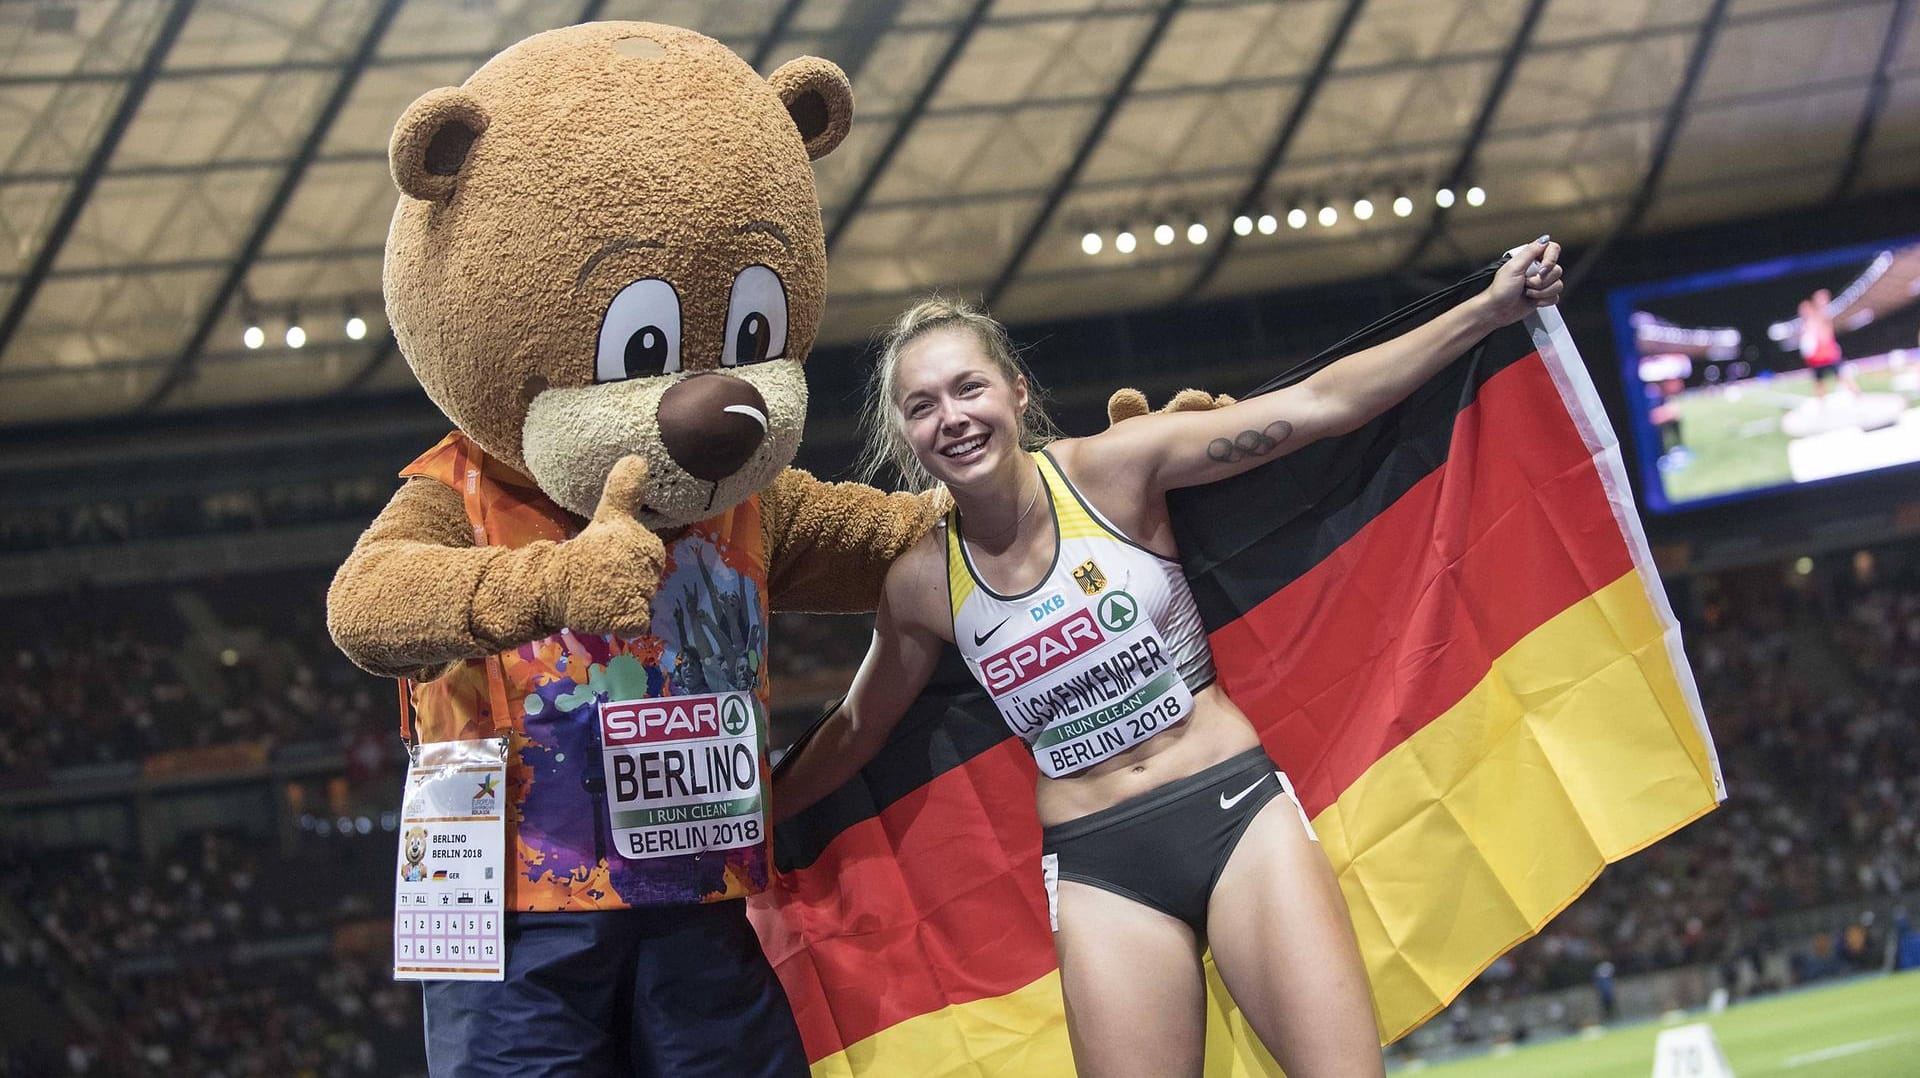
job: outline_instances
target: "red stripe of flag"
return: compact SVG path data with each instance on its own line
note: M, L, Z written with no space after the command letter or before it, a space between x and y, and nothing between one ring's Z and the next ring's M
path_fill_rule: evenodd
M904 1020L954 1005L1008 994L1056 968L1039 868L1040 835L1032 808L1035 768L1024 744L1010 740L956 768L833 838L819 859L801 872L781 874L757 907L772 899L784 905L783 917L756 908L763 946L786 987L810 1060L818 1060ZM876 910L896 915L892 924L879 920Z
M1253 719L1270 751L1291 776L1310 816L1320 813L1379 758L1455 703L1486 675L1492 661L1545 621L1631 569L1631 563L1588 449L1564 411L1539 407L1558 396L1537 353L1491 377L1455 421L1448 458L1320 564L1210 637L1228 695Z

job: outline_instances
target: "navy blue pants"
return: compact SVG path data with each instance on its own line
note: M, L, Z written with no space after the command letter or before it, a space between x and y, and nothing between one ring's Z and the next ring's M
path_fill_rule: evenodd
M424 986L427 1054L432 1078L634 1075L663 1078L803 1078L809 1073L802 1044L786 997L747 920L744 900L630 911L509 914L506 930L506 976L503 982L430 981Z

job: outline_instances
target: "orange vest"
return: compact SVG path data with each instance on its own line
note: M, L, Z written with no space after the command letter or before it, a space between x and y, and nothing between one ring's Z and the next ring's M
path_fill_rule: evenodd
M767 565L757 496L713 518L691 525L669 545L648 634L630 638L583 636L567 630L498 654L466 661L432 682L401 684L402 707L422 743L510 735L508 844L518 855L506 882L506 909L522 911L613 909L743 898L767 886L769 839L744 847L633 860L618 855L608 819L598 708L602 702L749 690L758 698L762 803L771 782L766 762L767 668ZM402 471L401 476L433 478L460 493L478 545L519 546L539 540L563 541L577 533L582 524L546 497L527 477L495 460L457 430Z

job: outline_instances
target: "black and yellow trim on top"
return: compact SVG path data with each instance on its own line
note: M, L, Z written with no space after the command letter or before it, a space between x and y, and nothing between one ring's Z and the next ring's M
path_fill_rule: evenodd
M951 613L956 616L976 588L997 599L1014 602L1029 595L1049 578L1057 567L1062 541L1081 538L1109 538L1143 550L1147 549L1098 520L1046 450L1036 450L1029 453L1037 468L1052 512L1056 532L1053 561L1035 585L1018 594L1004 594L996 591L978 576L965 547L958 508L950 509L945 522L947 567Z

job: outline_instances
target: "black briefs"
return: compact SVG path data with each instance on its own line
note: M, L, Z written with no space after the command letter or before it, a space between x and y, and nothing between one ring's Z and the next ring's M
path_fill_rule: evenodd
M1259 810L1274 798L1293 791L1263 748L1258 747L1105 809L1043 830L1043 856L1050 910L1057 908L1054 879L1069 880L1110 891L1181 920L1204 938L1209 897L1242 834ZM1302 810L1299 818L1313 835Z

